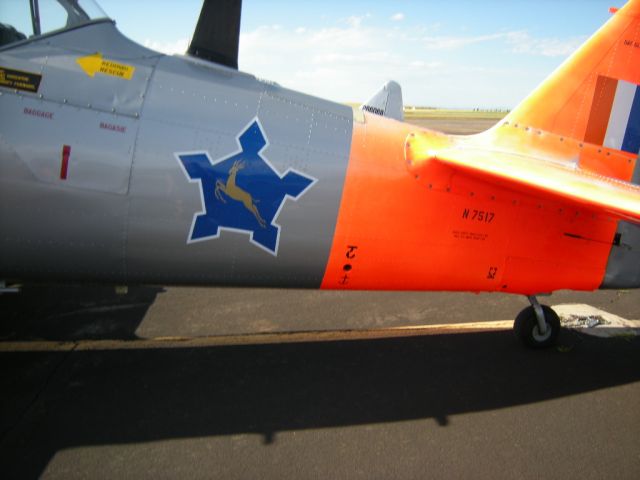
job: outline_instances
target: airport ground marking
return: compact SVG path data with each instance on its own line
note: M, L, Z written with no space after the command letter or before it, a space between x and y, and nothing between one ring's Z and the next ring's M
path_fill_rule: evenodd
M356 341L481 332L510 330L513 324L511 320L492 321L394 327L374 329L336 330L322 330L291 332L271 332L190 337L178 336L167 336L129 340L110 339L104 340L50 341L43 340L25 341L0 341L0 352L68 351L119 350L141 349L214 347L325 342ZM617 337L631 335L640 335L640 320L628 320L590 306L581 304L555 305L563 323L580 332L602 337ZM598 318L603 321L595 327L585 327L575 326L576 318Z

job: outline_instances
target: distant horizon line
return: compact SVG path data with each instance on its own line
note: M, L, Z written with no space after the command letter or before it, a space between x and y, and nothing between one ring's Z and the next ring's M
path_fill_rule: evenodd
M513 109L510 107L462 107L438 106L410 105L403 105L403 110L406 111L433 110L463 111L498 113L508 113ZM359 107L365 103L363 102L342 102L345 104L354 107Z

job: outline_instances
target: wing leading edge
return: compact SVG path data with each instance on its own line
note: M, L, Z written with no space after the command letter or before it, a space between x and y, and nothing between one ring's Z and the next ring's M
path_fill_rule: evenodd
M640 223L640 186L614 178L581 169L576 162L571 162L534 157L524 154L470 145L430 148L430 139L428 134L412 133L407 138L405 146L405 158L410 172L417 176L425 175L430 164L437 162L490 182L498 183L503 187L512 188L521 192L526 188L531 193L541 198L558 199L583 205L616 218Z

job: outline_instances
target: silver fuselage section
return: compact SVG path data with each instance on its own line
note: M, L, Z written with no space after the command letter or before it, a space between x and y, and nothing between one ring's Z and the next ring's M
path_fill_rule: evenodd
M38 93L0 87L0 278L12 279L205 284L319 287L331 246L351 144L353 121L352 108L294 92L231 69L188 57L162 55L142 47L124 37L111 21L106 20L20 43L0 51L0 67L41 75ZM253 119L259 119L269 144L261 153L279 173L294 169L318 180L298 201L286 200L276 220L280 228L278 256L251 245L244 231L224 230L216 240L186 244L195 214L203 209L199 186L188 182L174 155L178 152L205 151L214 162L238 151L238 134ZM99 72L90 77L77 61L98 52L104 60L134 68L130 79Z

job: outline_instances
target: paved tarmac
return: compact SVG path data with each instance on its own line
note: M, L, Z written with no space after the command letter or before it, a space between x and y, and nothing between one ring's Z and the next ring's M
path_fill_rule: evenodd
M640 463L640 338L626 335L600 339L568 330L562 331L557 348L535 351L522 348L508 328L464 328L465 323L510 320L528 303L524 298L500 294L329 292L247 289L132 287L123 296L104 286L27 286L20 295L0 296L0 472L1 478L329 478L333 479L438 478L638 478ZM586 303L628 319L640 319L640 291L604 291L595 293L559 292L541 301L549 304ZM457 328L416 329L401 333L395 327L452 324ZM296 337L291 331L309 331Z
M325 292L306 290L168 287L131 287L126 295L118 295L110 286L27 286L20 295L0 296L2 319L0 323L0 340L36 340L130 339L165 337L194 337L299 331L315 331L383 328L432 324L512 320L528 303L525 297L493 293L476 294L447 292ZM628 319L640 319L640 290L588 292L557 291L550 297L540 297L540 301L551 305L585 303Z
M524 299L500 294L308 292L304 291L135 287L126 295L115 295L109 287L43 287L29 287L19 296L0 296L0 380L2 385L0 462L3 478L308 478L636 478L640 468L640 343L639 337L595 338L564 330L558 348L539 352L524 349L508 330L440 331L384 339L372 334L383 328L451 322L506 320L524 305ZM611 291L592 294L561 292L545 300L550 304L589 302L626 318L638 318L639 292ZM287 343L290 330L328 330L369 329L356 340L327 340L322 332L308 334L295 343ZM239 334L260 331L276 332L257 344L236 343ZM233 335L227 343L209 335Z

